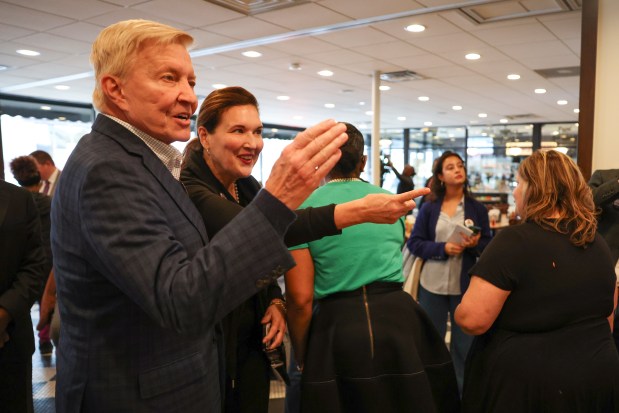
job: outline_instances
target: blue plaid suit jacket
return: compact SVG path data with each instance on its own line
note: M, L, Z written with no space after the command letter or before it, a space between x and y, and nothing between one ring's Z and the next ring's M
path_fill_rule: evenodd
M62 327L57 364L56 408L58 412L219 412L221 408L218 322L231 310L274 280L294 264L283 242L283 235L295 215L265 190L211 241L207 237L202 219L182 187L149 148L136 136L112 119L99 114L90 133L82 138L67 162L53 200L52 213L52 241Z

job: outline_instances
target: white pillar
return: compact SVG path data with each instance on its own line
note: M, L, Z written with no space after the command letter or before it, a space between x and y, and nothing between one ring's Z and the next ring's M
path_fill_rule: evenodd
M374 71L372 81L372 129L371 149L372 173L371 182L376 185L380 185L380 179L381 169L380 165L381 161L380 156L380 84L380 71Z
M614 169L619 168L619 136L617 118L619 111L619 80L616 76L619 72L619 54L616 47L619 43L619 1L615 0L599 0L598 7L598 29L595 98L594 131L592 154L592 172L598 169Z

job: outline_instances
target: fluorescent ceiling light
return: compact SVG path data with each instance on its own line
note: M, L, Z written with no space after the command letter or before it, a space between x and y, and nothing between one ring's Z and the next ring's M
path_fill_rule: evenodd
M262 55L262 53L256 51L250 50L248 51L242 52L242 55L246 57L254 58L261 57Z
M405 27L405 29L406 31L418 33L418 32L422 32L426 30L426 27L420 24L412 24Z
M25 49L19 49L21 50L16 50L17 53L22 55L29 56L38 56L42 53L36 51Z

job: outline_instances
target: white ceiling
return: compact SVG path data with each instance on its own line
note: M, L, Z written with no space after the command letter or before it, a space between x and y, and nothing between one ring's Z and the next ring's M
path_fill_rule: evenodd
M577 121L579 76L545 79L533 70L580 65L581 12L570 10L502 21L477 23L458 9L450 9L454 0L311 0L291 7L250 16L201 0L0 0L0 65L9 66L0 72L0 92L31 97L90 103L93 83L88 57L90 45L102 28L117 21L132 18L157 20L188 31L195 39L194 50L206 54L193 59L198 79L197 94L204 97L213 89L212 84L240 85L255 93L260 103L263 122L305 127L328 117L368 126L372 118L364 112L371 110L372 74L376 71L388 72L408 69L422 75L425 79L389 84L392 90L381 93L381 127L386 128L419 127L430 121L436 126L483 124L497 124L501 118L529 114L534 116L515 118L512 122ZM497 12L537 12L546 7L567 9L565 3L578 4L577 0L492 0L458 3L489 3L474 10L483 17L490 18ZM403 27L413 23L423 24L428 28L422 33L406 32ZM17 54L16 49L33 49L42 53L38 57L28 57ZM247 58L240 54L248 49L262 52L261 58ZM465 60L464 54L477 51L483 57L476 61ZM331 69L335 74L327 79L316 74L320 69ZM418 14L410 17L377 18L398 13ZM82 74L83 79L62 81L56 78ZM300 63L302 71L288 70L290 63ZM547 94L539 95L532 92L537 88L546 88ZM506 79L511 72L522 77L516 81ZM57 84L71 86L67 91L55 90ZM275 98L287 94L291 100L283 102ZM316 34L317 27L331 29L323 34ZM429 96L429 102L419 102L417 96ZM568 100L567 106L556 105L559 99ZM325 103L335 104L335 109L324 108ZM341 27L363 22L352 29ZM463 106L461 111L452 110L453 105ZM479 118L478 113L486 113L488 118ZM257 46L243 47L253 41Z

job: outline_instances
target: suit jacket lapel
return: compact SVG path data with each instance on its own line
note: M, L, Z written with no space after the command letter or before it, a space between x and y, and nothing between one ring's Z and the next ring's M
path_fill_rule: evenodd
M208 239L202 218L187 194L182 184L174 178L170 172L150 148L136 135L117 122L103 115L98 115L92 128L98 132L106 135L115 141L124 148L127 152L141 157L144 166L153 176L157 180L178 206L183 213L199 232L203 242L206 243Z
M10 199L8 195L8 191L4 190L0 190L0 228L3 226L4 220L7 212ZM3 182L1 185L5 185Z

